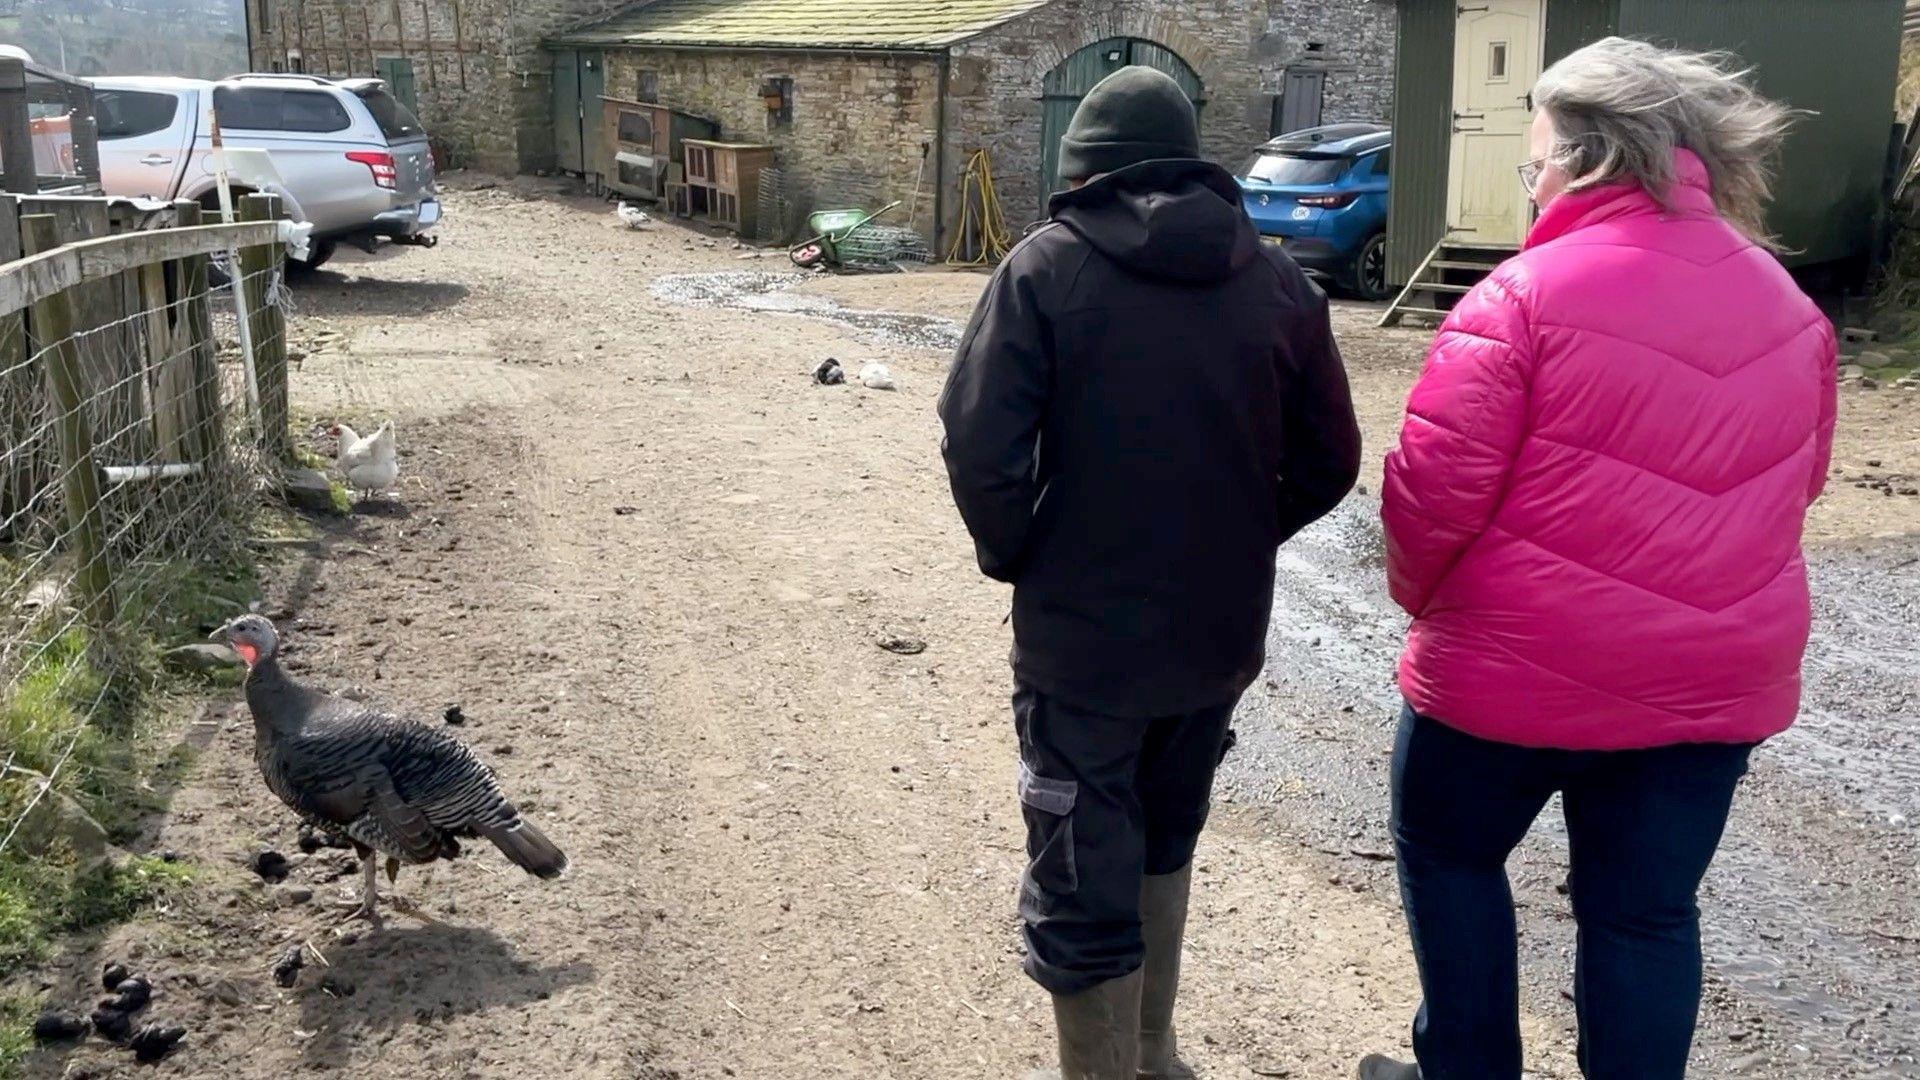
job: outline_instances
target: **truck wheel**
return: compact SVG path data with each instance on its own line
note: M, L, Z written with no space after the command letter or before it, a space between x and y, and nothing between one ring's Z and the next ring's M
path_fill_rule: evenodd
M310 276L337 254L337 242L329 240L309 242L309 259L302 261L290 258L286 262L288 277L293 278L301 278Z

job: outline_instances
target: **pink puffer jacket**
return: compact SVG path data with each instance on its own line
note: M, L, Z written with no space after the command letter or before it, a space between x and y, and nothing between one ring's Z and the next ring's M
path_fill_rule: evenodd
M1388 459L1384 506L1392 595L1416 618L1401 669L1402 690L1415 710L1481 738L1536 747L1621 750L1693 742L1754 742L1786 730L1797 714L1811 609L1801 539L1806 510L1825 486L1836 414L1836 340L1832 326L1774 259L1716 214L1704 164L1683 150L1668 212L1639 186L1617 185L1561 197L1548 206L1520 253L1460 303L1443 326L1410 402L1400 446Z

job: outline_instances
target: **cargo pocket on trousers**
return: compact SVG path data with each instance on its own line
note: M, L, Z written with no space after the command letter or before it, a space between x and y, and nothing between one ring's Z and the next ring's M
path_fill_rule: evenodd
M1077 782L1039 777L1023 762L1019 780L1019 795L1027 831L1027 846L1030 862L1022 884L1022 914L1046 915L1057 899L1072 895L1078 888L1072 813L1077 797Z

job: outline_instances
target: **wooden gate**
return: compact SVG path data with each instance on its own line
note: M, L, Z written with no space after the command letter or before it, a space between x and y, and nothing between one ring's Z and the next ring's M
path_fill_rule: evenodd
M1134 38L1112 38L1087 46L1075 52L1045 77L1042 102L1043 120L1042 145L1041 213L1052 194L1065 188L1059 174L1059 145L1082 98L1100 81L1129 64L1157 68L1175 79L1200 113L1204 102L1204 89L1198 74L1175 52L1155 42Z

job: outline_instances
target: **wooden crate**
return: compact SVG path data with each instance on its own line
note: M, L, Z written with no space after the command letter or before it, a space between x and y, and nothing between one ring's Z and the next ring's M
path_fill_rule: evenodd
M684 141L687 184L691 203L703 209L709 221L749 237L758 236L761 171L774 165L776 153L773 146L688 139Z

